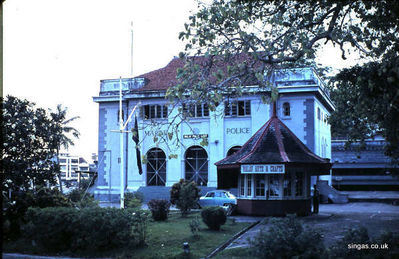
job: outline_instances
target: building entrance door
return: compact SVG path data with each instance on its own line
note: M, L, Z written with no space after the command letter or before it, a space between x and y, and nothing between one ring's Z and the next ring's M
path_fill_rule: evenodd
M164 152L160 149L158 148L153 148L148 151L147 156L148 163L147 164L147 186L165 186L166 180L166 156Z
M193 181L197 183L197 185L202 186L207 186L208 178L208 156L204 148L198 146L194 146L189 148L186 152L185 157L185 179L189 181Z

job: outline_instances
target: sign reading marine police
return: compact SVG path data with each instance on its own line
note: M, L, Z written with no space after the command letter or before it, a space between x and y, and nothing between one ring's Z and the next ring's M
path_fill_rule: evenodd
M241 165L241 173L244 174L284 174L285 172L285 165L283 164L249 164L245 165Z

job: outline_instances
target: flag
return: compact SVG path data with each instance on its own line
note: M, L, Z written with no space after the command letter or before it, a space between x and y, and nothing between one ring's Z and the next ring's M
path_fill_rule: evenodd
M136 144L136 150L137 164L139 173L141 176L142 172L141 157L139 146L138 147L139 141L139 134L138 127L137 116L135 116L135 122L134 129L132 129L133 136L132 137L133 140Z

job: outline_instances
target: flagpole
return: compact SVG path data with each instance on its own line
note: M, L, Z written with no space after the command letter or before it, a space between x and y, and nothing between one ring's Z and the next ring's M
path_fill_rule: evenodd
M119 81L120 86L119 97L119 120L120 140L120 208L124 208L124 166L123 147L123 125L122 106L122 79L120 76L120 83Z
M133 20L131 23L131 77L133 77Z

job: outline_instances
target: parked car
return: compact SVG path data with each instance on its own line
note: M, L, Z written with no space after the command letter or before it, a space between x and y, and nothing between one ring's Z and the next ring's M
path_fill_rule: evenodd
M222 190L216 190L208 192L204 196L200 197L199 201L199 205L200 207L213 206L222 206L226 211L227 215L229 215L233 212L236 207L237 203L237 199L236 198L233 194L228 191Z

